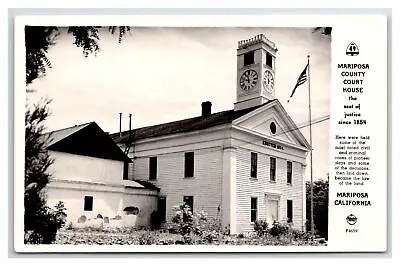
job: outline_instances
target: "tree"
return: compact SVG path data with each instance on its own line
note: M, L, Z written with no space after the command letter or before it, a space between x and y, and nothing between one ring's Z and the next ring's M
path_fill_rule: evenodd
M49 108L50 100L44 100L27 109L25 113L25 163L24 218L25 243L42 244L51 244L55 239L57 230L65 224L66 215L63 203L59 202L54 209L47 207L45 189L51 177L47 170L53 162L46 148L46 144L50 135L43 135L45 128L45 122L49 115ZM48 50L51 46L56 44L56 40L60 30L56 27L25 26L25 33L26 61L26 85L31 84L34 80L45 76L47 68L52 67L50 60L47 56ZM74 35L74 45L81 48L85 57L100 50L98 43L99 37L98 30L102 27L68 27L68 33ZM128 27L119 27L119 43L126 32L131 29ZM116 32L116 27L109 27L109 31L113 34ZM29 94L30 91L27 85L26 89Z
M326 239L328 239L328 207L329 201L328 203L329 197L329 176L328 180L324 180L320 179L321 180L314 181L313 187L314 197L313 203L314 207L314 229L316 230L317 234ZM307 226L307 230L310 231L311 229L310 221L311 216L310 212L311 204L311 183L308 181L306 184L306 205L307 213L306 211Z
M331 35L332 29L332 27L318 27L314 28L313 32L318 32L316 31L320 32L325 35Z
M50 244L55 238L58 229L64 225L66 216L64 206L61 201L56 205L54 210L46 206L46 201L44 189L49 182L51 176L47 172L48 168L53 162L46 148L46 144L47 138L43 136L44 126L44 122L49 115L49 111L47 107L50 101L44 101L34 105L34 107L26 110L25 115L25 179L24 202L24 219L25 243L42 244Z

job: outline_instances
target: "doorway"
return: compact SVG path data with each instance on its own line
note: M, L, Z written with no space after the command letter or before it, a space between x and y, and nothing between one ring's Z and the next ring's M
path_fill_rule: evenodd
M267 202L266 219L269 226L272 226L274 223L279 221L278 211L279 207L279 201L274 199L267 199Z

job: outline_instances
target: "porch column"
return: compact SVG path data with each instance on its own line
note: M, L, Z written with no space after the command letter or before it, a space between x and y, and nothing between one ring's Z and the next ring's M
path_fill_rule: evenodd
M223 164L222 187L222 227L225 228L229 226L231 235L236 233L236 148L231 145L223 146Z

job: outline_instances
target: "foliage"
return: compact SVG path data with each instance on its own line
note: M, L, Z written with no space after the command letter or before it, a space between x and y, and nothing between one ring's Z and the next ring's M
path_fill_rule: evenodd
M329 176L327 180L321 180L314 181L313 190L314 200L313 198L314 212L314 228L317 234L326 239L328 239L328 221L329 187ZM306 204L307 212L307 230L310 231L311 229L310 223L311 217L310 209L311 207L311 186L310 182L306 182L306 194L307 200Z
M24 229L26 234L25 243L48 244L54 240L57 230L64 225L66 216L65 211L65 207L61 201L52 209L46 206L46 201L44 189L49 182L51 175L47 173L48 168L53 162L46 148L46 143L49 139L42 134L45 129L44 122L50 113L47 107L48 101L37 103L32 109L27 109L25 113L25 159L24 200Z
M46 206L46 201L44 189L49 182L51 176L47 173L47 169L53 162L46 149L46 143L49 139L44 136L44 123L49 115L48 105L50 104L49 99L35 104L32 109L27 109L25 115L25 171L24 214L25 243L46 244L51 243L54 239L58 229L64 225L66 216L63 204L59 203L54 210ZM49 48L55 44L60 31L59 27L25 26L25 33L26 63L26 85L30 84L36 79L45 76L47 68L51 68L52 64L47 56ZM67 32L74 36L74 44L81 48L85 57L100 50L98 44L100 27L70 27ZM118 27L119 31L119 42L121 42L123 37L131 28L128 27ZM109 27L109 31L113 34L117 31L117 27ZM27 92L30 92L27 86Z
M277 237L279 237L288 233L289 231L289 226L287 224L275 222L272 226L268 231L270 235Z
M332 27L318 27L314 28L313 32L318 32L316 31L320 32L325 35L331 35L332 29Z
M36 79L45 76L47 68L51 68L52 64L47 56L49 48L56 43L56 40L60 33L60 28L56 27L32 26L25 26L26 68L26 85L31 84ZM74 38L74 45L82 49L83 54L86 58L89 54L96 54L101 50L98 43L99 39L99 30L103 27L97 26L81 26L77 27L69 27L67 33L72 35ZM113 26L107 28L112 35L118 31L119 35L118 39L119 43L121 42L126 33L130 31L130 27L124 26L117 27Z
M153 245L151 244L155 243L155 239L153 234L150 234L146 232L139 234L139 245Z
M268 231L268 223L264 220L257 220L255 221L254 222L254 229L258 236L262 236L266 234Z
M30 84L34 79L44 76L46 73L46 68L51 67L51 63L47 56L48 51L49 47L55 44L55 40L58 35L58 27L49 27L29 26L25 26L25 37L26 59L26 84Z
M53 243L56 238L57 231L65 224L66 217L64 203L60 202L52 209L46 206L44 206L37 210L36 214L35 221L29 224L35 226L33 230L29 230L25 229L25 233L24 244L49 244Z
M296 246L308 246L327 245L317 241L313 241L309 234L293 229L289 228L288 232L277 237L267 234L261 237L254 234L225 235L215 231L208 231L200 236L192 233L184 236L177 234L168 233L163 230L137 230L117 231L113 232L107 231L99 231L87 229L60 230L57 235L56 244L62 244L109 245L238 245L277 246L287 246L291 245Z
M190 234L193 230L193 215L191 210L189 206L185 204L181 204L177 207L174 207L175 213L173 217L172 216L172 221L177 227L177 231L183 236Z
M194 213L191 212L190 207L184 204L182 204L174 208L175 214L172 219L173 225L168 231L172 233L178 232L182 237L182 241L176 241L176 244L209 244L217 242L222 238L224 234L221 229L221 225L219 220L208 217L207 213L203 211L194 211Z

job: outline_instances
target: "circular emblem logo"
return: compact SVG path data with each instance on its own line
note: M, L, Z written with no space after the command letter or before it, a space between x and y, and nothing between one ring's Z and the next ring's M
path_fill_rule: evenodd
M354 215L352 214L351 214L347 216L346 219L346 220L349 225L353 225L356 224L358 218Z

